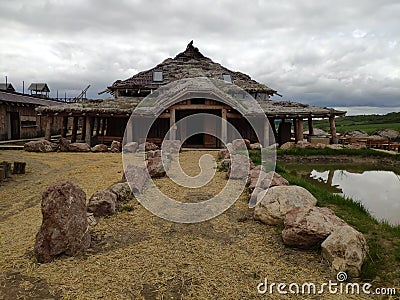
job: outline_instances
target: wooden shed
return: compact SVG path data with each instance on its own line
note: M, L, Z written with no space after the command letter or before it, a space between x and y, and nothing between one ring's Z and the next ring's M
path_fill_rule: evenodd
M60 103L51 100L38 98L22 94L3 91L0 90L0 140L13 140L33 138L43 136L45 131L45 122L42 117L37 114L35 108L42 106L51 107ZM60 134L61 120L58 116L51 116L55 119L51 124L51 129L52 134Z

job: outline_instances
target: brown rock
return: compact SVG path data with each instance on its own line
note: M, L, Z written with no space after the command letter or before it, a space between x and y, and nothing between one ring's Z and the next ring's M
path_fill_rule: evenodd
M91 149L89 145L85 143L71 143L69 146L69 151L74 152L89 152Z
M236 155L231 155L231 162L228 169L227 176L228 178L235 179L248 179L251 168L254 168L254 165L252 161L247 156L238 154L234 154Z
M264 189L268 189L270 187L276 186L289 185L289 182L287 180L277 173L273 171L271 171L267 173L263 171L260 171L256 169L252 169L250 173L250 184L249 188L251 189L256 187L260 187Z
M59 143L59 150L62 152L67 152L69 151L69 147L71 143L71 141L65 138L60 138Z
M119 153L121 150L121 143L118 141L112 141L111 148L110 146L110 151L114 153Z
M138 143L136 142L129 142L123 146L123 152L126 153L135 153L137 151L138 147Z
M285 244L291 246L306 249L320 245L334 230L341 226L349 226L345 222L334 214L333 211L325 207L313 207L308 206L304 207L298 207L291 210L286 213L284 224L285 228L282 232L282 237Z
M269 189L265 195L261 194L257 199L258 203L254 211L254 218L268 225L284 225L285 215L291 210L298 207L308 207L315 206L317 202L316 198L308 191L302 187L298 186L276 186Z
M249 145L249 149L254 150L258 150L262 148L261 144L259 143L254 143Z
M161 177L165 176L166 172L166 171L163 164L162 158L159 156L154 156L148 158L147 168L149 173L152 178L155 177Z
M368 247L367 242L362 233L349 226L342 226L335 229L321 245L322 252L322 256L330 263L332 268L335 273L343 271L354 277L358 277L360 275L361 269L368 252Z
M31 141L24 144L24 150L30 152L54 152L58 150L58 145L49 141L42 139L44 140Z
M149 151L153 150L152 151L160 149L159 148L159 147L153 143L149 142L146 142L139 145L139 151Z
M99 190L93 194L89 200L87 211L94 214L95 217L105 216L115 214L116 212L116 208L117 196L113 193L111 191L103 190Z
M91 148L91 151L96 153L99 152L108 152L108 148L107 145L103 144L99 144L95 145L95 146Z
M228 149L224 148L226 149L220 149L218 152L218 159L228 159L230 158L230 154Z
M162 144L162 150L167 153L171 154L175 154L180 152L181 146L181 141L179 140L164 140Z
M288 150L293 148L295 147L295 143L293 142L287 142L283 144L280 147L280 149L284 150Z
M84 191L77 186L69 182L60 182L49 187L42 195L42 214L43 218L41 227L36 237L34 252L39 262L50 262L56 257L62 254L72 256L89 247L91 238L88 229L88 225L86 213L86 196Z
M297 147L302 149L313 148L313 145L307 141L303 140L302 141L298 141L296 144L296 148Z
M235 152L243 150L247 150L248 146L247 143L250 144L250 142L243 139L236 139L232 141L232 148L233 152Z
M141 166L130 164L125 169L125 178L129 185L133 193L142 193L143 190L146 182L149 177L149 175L146 166L142 165Z
M117 204L120 203L125 203L133 199L134 197L128 183L126 182L122 183L117 183L109 187L107 190L115 194L117 198Z

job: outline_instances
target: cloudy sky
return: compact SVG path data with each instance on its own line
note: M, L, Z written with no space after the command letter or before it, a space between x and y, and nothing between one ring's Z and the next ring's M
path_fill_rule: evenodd
M279 91L285 99L327 106L377 106L400 107L400 2L396 0L346 0L326 1L314 0L292 1L217 1L213 0L185 1L126 0L122 1L89 0L85 1L37 0L18 0L10 1L0 0L0 81L5 82L5 75L18 91L22 91L22 80L27 85L32 82L48 82L54 97L59 89L59 95L76 96L86 85L92 84L87 96L94 97L117 79L125 79L140 71L148 69L184 50L191 39L203 54L231 69L243 72Z

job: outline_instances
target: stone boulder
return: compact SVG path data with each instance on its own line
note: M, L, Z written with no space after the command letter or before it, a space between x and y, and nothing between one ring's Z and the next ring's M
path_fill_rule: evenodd
M74 152L90 152L91 150L90 146L86 143L82 143L79 142L75 143L71 143L69 146L69 151Z
M230 153L228 149L224 148L225 149L220 149L218 152L218 159L229 159L230 157Z
M280 149L284 150L288 150L293 148L295 147L295 143L293 142L287 142L283 144L280 147Z
M71 141L65 138L60 138L59 143L59 150L62 152L67 152L69 151L69 147L71 143Z
M34 251L38 261L42 263L51 261L58 256L62 254L72 256L86 249L90 246L91 239L88 229L89 225L87 220L86 209L86 194L82 189L70 182L60 182L49 187L42 195L42 201L41 206L43 219L40 229L36 236Z
M117 198L117 204L121 203L125 203L135 198L127 182L123 182L125 183L118 183L114 184L107 189L109 191L115 194Z
M166 175L166 171L164 166L163 163L161 156L154 156L156 157L152 157L148 158L147 167L150 177L154 178L158 177L162 177Z
M139 146L137 142L130 142L126 143L123 147L123 152L126 153L135 153L138 149Z
M95 146L91 148L91 152L97 153L102 152L108 152L108 148L107 145L103 144L99 144L95 145Z
M386 129L382 130L379 130L374 132L373 135L375 135L392 140L392 141L396 140L400 137L400 133L398 131L390 129Z
M248 147L250 143L248 141L248 145L245 139L236 139L232 141L232 148L233 152L235 152L243 150L247 150Z
M275 150L279 148L279 144L278 143L274 143L274 144L269 145L264 148L266 150Z
M365 132L361 130L353 130L355 131L350 131L346 133L345 132L345 136L352 137L360 138L364 138L369 136L368 133Z
M41 140L33 141L28 142L24 144L24 150L30 152L54 152L58 150L58 144L42 139Z
M313 148L318 149L324 149L329 145L327 145L323 143L318 143L314 145L313 144Z
M254 165L250 158L246 157L248 156L237 154L233 154L235 155L231 155L231 162L228 169L227 176L228 178L233 179L243 179L247 180L249 176L250 172L251 169L254 168Z
M366 144L364 143L353 143L345 145L345 148L348 149L364 149L366 148Z
M331 145L326 145L326 149L327 148L338 150L343 149L343 145L341 144L329 144Z
M331 209L324 207L302 206L304 207L298 207L291 210L286 213L284 224L285 228L282 233L283 242L287 245L297 247L303 249L307 249L318 246L334 231L341 226L349 226L343 220L336 216Z
M159 149L159 147L153 143L149 142L145 142L145 143L140 144L138 149L140 150L138 151L154 151Z
M262 147L263 146L259 143L254 143L249 145L249 149L254 150L260 150Z
M250 183L249 188L252 189L256 187L259 187L264 189L268 189L269 187L278 186L289 185L289 182L287 180L277 173L273 171L271 171L267 173L261 170L259 172L257 169L253 169L250 173Z
M306 149L313 148L313 145L309 142L305 140L301 140L303 141L299 141L296 143L296 147L302 149Z
M342 271L345 272L354 277L358 277L360 275L361 269L368 252L368 247L367 242L362 233L349 226L341 226L332 232L321 245L322 255L331 265L335 273Z
M164 140L162 144L162 150L167 153L172 154L176 154L180 152L181 146L181 141L179 140Z
M135 165L131 164L126 167L124 171L125 179L128 183L133 193L142 193L143 190L147 180L148 180L149 176L146 166L142 165Z
M298 186L276 186L271 188L264 194L259 194L257 201L258 203L254 211L254 219L258 220L269 225L283 225L284 223L285 217L288 212L295 208L302 207L306 207L306 208L315 206L317 202L316 198L308 191L302 187Z
M110 149L110 151L114 153L118 153L121 152L121 142L117 141L112 141Z
M116 208L117 196L113 193L109 191L105 190L99 190L93 194L89 200L87 211L94 214L95 217L105 216L115 214L116 212Z

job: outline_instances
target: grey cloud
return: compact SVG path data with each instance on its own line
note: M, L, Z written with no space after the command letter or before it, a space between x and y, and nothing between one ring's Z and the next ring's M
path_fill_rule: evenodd
M172 57L184 49L188 41L194 38L196 46L207 56L231 69L241 71L277 90L287 99L328 106L343 105L399 105L400 87L400 28L398 24L400 5L396 0L354 1L337 0L334 5L323 1L255 1L250 4L240 1L180 1L176 0L158 1L109 1L101 0L79 1L58 1L48 0L28 1L0 1L0 32L2 39L0 46L0 76L8 75L18 88L22 81L47 81L54 92L68 90L70 94L77 93L88 84L93 84L88 96L97 97L97 93L117 79L124 79L138 72L152 67L168 57Z

